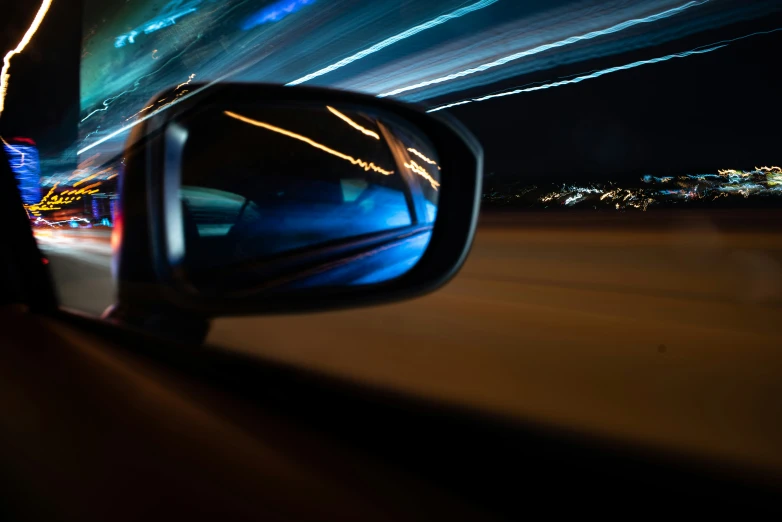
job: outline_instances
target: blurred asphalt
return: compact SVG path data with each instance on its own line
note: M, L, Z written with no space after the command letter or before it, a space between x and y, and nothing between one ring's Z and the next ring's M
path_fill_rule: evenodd
M215 320L208 341L214 345L302 365L353 379L536 421L629 437L652 444L685 446L692 451L753 461L761 465L782 466L782 241L782 212L742 212L737 213L537 214L484 216L469 260L458 277L438 292L412 301L366 309L297 316L231 318ZM42 241L64 305L99 314L112 298L107 239L92 238L59 244L50 238Z

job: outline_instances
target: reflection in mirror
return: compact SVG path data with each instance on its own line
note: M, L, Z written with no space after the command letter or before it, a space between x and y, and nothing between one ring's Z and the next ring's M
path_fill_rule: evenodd
M424 134L408 123L363 107L292 105L211 108L176 124L187 128L187 137L178 164L185 250L183 265L188 281L203 291L243 293L266 288L278 289L371 284L387 281L405 274L420 260L428 245L437 212L441 175L438 156Z

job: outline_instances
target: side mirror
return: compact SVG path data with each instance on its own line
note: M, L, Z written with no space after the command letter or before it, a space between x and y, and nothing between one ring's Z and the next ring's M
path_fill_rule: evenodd
M414 107L374 97L324 89L247 84L220 84L194 87L194 93L136 126L126 145L120 183L120 212L114 229L115 270L118 286L118 310L167 309L206 318L218 316L333 309L408 298L436 289L454 276L466 258L477 222L482 172L482 150L474 138L460 124L448 118L430 116ZM152 103L177 96L172 91L160 94Z

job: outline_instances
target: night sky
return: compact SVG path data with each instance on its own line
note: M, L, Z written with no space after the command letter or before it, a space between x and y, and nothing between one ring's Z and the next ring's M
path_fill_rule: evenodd
M544 179L594 180L701 172L781 164L782 110L778 52L782 47L782 31L774 34L749 38L706 54L636 68L576 84L446 109L469 126L485 146L487 174L533 181ZM249 15L275 2L242 3L221 25L211 24L200 10L183 17L174 25L118 50L113 44L116 37L157 15L165 1L92 2L81 37L81 16L73 0L57 0L29 49L13 59L7 109L0 122L3 135L29 135L38 141L44 153L85 144L86 133L108 134L141 108L151 95L196 71L202 81L240 62L247 66L241 79L286 83L415 25L474 2L363 2L348 0L312 2L284 19L242 33L236 27ZM535 2L524 4L503 0L427 31L309 83L380 93L515 51L516 37L545 39L548 30L557 35L579 34L618 20L614 5L625 8L633 2ZM504 90L680 52L728 39L782 27L782 3L714 0L685 14L562 50L556 50L470 78L400 95L427 108ZM176 55L164 72L141 80L140 87L83 124L77 141L76 122L102 106L99 101L133 85L124 77L139 79L155 64L151 52L168 42ZM18 41L38 6L17 2L8 16L15 26L0 37L3 52ZM645 2L648 13L687 2ZM81 72L82 86L78 86L78 56L86 56ZM765 5L765 16L743 7ZM195 2L204 13L214 1ZM119 150L123 136L119 136L112 147Z
M782 76L779 65L782 36L781 32L748 39L712 53L641 67L573 85L452 108L450 112L465 123L480 137L486 153L486 171L509 177L520 177L534 181L544 179L597 181L653 174L658 176L713 172L719 169L751 169L757 166L782 164ZM512 89L516 86L687 50L704 44L754 32L782 27L782 16L777 15L757 22L737 24L726 30L711 31L686 39L605 60L597 60L545 72L464 93L459 98Z

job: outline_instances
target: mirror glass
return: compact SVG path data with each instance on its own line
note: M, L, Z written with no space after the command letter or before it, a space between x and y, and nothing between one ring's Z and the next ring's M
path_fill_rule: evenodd
M415 266L427 248L436 217L442 175L436 151L421 131L395 116L360 106L283 104L209 108L169 126L168 132L182 143L177 154L166 139L166 170L170 168L172 154L180 179L178 193L181 204L184 253L180 266L190 283L202 290L248 292L269 288L279 289L374 284L397 278Z

